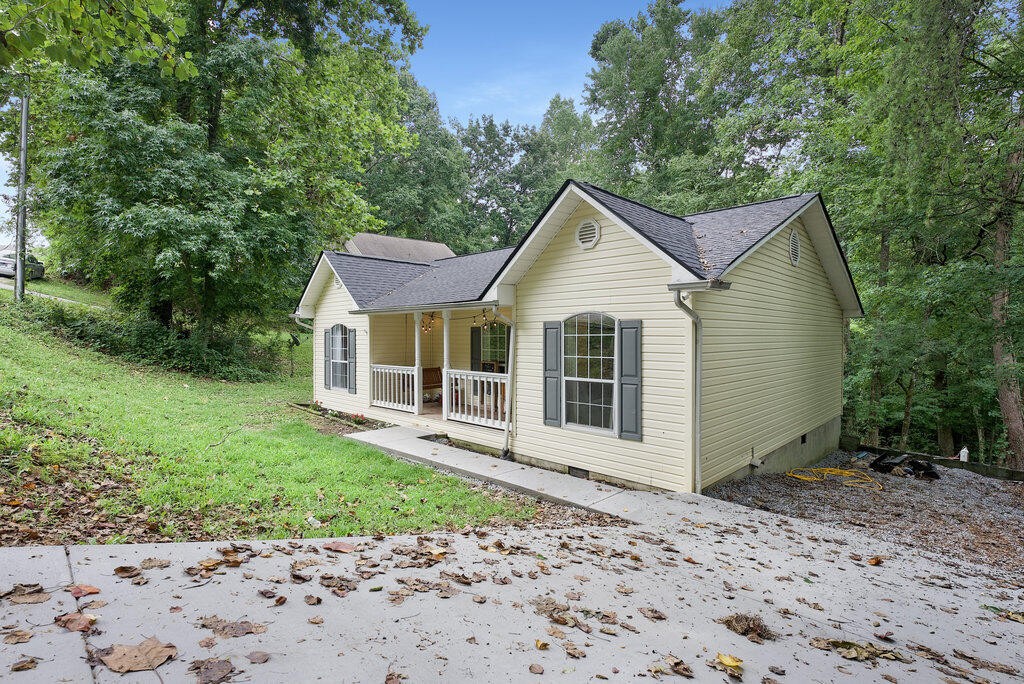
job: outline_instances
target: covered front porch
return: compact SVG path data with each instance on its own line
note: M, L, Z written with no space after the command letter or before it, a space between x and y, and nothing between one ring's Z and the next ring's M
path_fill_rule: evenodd
M514 329L509 310L495 307L486 307L369 314L370 362L370 406L448 421L453 421L500 430L507 428L511 411L509 352L514 342Z

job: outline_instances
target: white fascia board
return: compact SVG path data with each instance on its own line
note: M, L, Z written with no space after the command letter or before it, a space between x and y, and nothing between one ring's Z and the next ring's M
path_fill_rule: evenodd
M642 244L665 261L672 269L672 282L695 282L701 279L658 246L617 217L615 213L610 210L582 189L572 186L570 187L581 194L583 198L597 209L616 225L636 239Z
M325 284L338 277L325 255L322 254L304 290L297 307L295 313L304 318L310 318L315 317L316 305L319 300Z
M812 241L820 263L824 269L845 316L852 319L864 315L840 245L828 218L820 195L815 195L776 228L753 245L742 255L725 269L719 277L723 279L750 255L771 239L776 236L798 219L809 218L814 220L805 220L804 225Z
M613 223L657 255L669 265L672 271L671 278L673 282L697 282L701 279L663 250L633 228L618 218L615 214L584 190L574 183L570 183L563 191L561 195L551 206L538 223L536 228L519 248L514 258L504 267L492 286L483 299L499 299L498 285L514 285L508 281L508 276L513 267L529 254L536 245L550 240L551 216L561 210L566 202L576 201L576 206L573 211L584 201L590 204Z

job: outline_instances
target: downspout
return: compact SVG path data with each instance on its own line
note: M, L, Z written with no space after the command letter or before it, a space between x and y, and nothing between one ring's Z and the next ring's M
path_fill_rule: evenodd
M291 318L295 324L311 332L315 329L310 325L300 320L302 317L296 313L292 313L294 314L289 314L289 318Z
M694 331L693 341L694 347L694 400L693 479L695 492L700 494L702 489L701 434L701 399L702 339L702 322L700 316L689 306L685 303L684 298L690 297L690 293L677 289L673 290L675 305L689 317L693 323Z
M512 396L514 389L514 368L516 333L516 327L514 323L500 312L496 305L491 308L495 318L503 321L508 325L510 330L507 371L508 377L508 389L506 393L504 410L506 418L504 432L504 442L501 457L506 460L511 460L510 443L510 432L512 421L511 409L512 403Z

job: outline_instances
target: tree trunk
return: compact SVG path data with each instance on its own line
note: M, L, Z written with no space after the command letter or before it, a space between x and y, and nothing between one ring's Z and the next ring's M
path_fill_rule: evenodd
M981 419L980 411L977 405L972 406L972 410L976 426L977 440L978 444L976 456L977 461L983 463L985 462L984 458L985 446L986 442L985 435L985 429Z
M908 445L912 414L912 407L917 374L916 372L911 375L909 383L904 388L905 399L904 410L899 447L902 450L906 450Z
M868 427L866 442L869 446L880 447L880 408L883 385L882 380L882 362L880 347L881 332L876 327L875 334L875 347L872 362L872 373L870 383ZM877 283L880 290L884 290L887 286L890 257L890 250L889 231L888 227L882 227L880 234Z
M940 358L940 366L935 373L933 383L934 388L939 396L939 410L937 418L937 439L939 455L946 458L952 458L957 452L952 428L948 422L949 400L947 394L948 386L945 366L946 362L945 358Z
M1024 410L1011 330L1007 326L1007 310L1010 298L1009 289L1004 280L1004 266L1010 251L1014 228L1015 203L1019 197L1022 183L1022 165L1024 161L1024 150L1017 148L1008 155L1006 174L1000 188L1002 197L994 224L995 240L992 261L997 280L997 288L991 299L994 328L993 357L995 368L998 400L1006 429L1009 448L1005 466L1014 469L1024 469ZM1018 118L1017 128L1024 129L1024 115Z

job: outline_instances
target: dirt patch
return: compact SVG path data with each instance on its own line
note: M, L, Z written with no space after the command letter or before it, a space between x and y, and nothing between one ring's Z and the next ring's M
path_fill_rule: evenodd
M795 516L842 528L855 529L880 539L962 561L967 561L1018 574L1024 571L1024 483L997 480L968 471L936 465L940 478L934 481L879 473L867 469L868 459L853 459L852 454L838 451L812 467L836 467L867 472L883 486L881 490L847 486L839 477L813 482L802 481L782 474L757 475L713 487L705 493L716 498L780 514Z
M344 435L358 432L382 429L394 426L389 423L369 418L361 414L354 414L327 409L317 403L311 404L291 404L296 407L320 419L313 423L317 430L324 434Z

